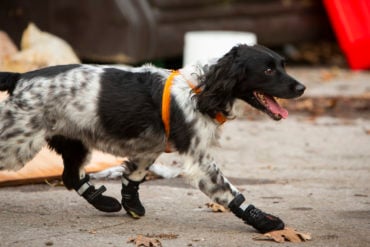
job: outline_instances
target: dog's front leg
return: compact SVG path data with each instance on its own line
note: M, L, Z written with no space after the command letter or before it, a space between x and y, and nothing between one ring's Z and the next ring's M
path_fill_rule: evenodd
M121 192L122 198L122 205L128 214L134 218L139 218L145 215L145 209L140 200L139 195L139 185L145 181L145 177L147 173L149 168L153 163L159 154L155 153L153 154L141 154L140 156L132 157L128 158L122 165L123 168L125 168L122 177L122 188Z
M277 217L266 213L251 205L246 204L244 196L237 190L237 188L230 183L217 166L213 158L208 154L207 154L201 152L197 155L188 156L185 162L185 173L190 182L197 187L204 193L217 203L229 208L235 215L243 220L247 223L263 233L275 230L279 230L284 228L284 222Z

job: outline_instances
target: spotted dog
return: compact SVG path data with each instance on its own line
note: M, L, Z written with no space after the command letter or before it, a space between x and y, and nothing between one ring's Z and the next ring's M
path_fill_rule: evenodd
M274 52L262 46L237 45L221 58L207 64L198 64L186 67L177 71L172 71L148 65L136 68L95 65L59 65L21 74L21 73L0 72L0 90L8 92L10 96L0 103L0 167L7 170L20 168L37 154L43 146L47 145L62 156L64 164L62 179L67 189L74 189L97 209L106 212L115 212L121 210L122 205L131 216L138 217L145 215L145 210L139 198L139 186L143 181L148 169L160 154L170 147L183 156L185 172L189 181L217 203L229 208L238 217L261 232L265 232L285 228L282 220L245 202L244 196L223 175L209 151L210 147L216 142L220 125L223 121L232 117L232 106L237 98L266 113L275 120L287 117L287 111L278 104L274 97L289 99L301 96L306 88L287 74L284 67L284 59ZM95 188L84 171L84 166L89 162L92 148L118 156L129 157L125 165L125 171L122 177L122 201L105 195L105 187Z

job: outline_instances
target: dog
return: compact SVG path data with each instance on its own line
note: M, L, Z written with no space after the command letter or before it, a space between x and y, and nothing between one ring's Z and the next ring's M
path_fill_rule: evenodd
M189 181L217 203L229 208L235 215L262 233L285 228L282 219L265 212L245 202L244 196L223 175L208 149L217 141L220 124L233 117L232 110L235 100L240 99L277 120L287 117L288 112L277 103L274 97L289 99L301 96L306 87L294 79L285 72L285 59L268 48L258 45L250 46L241 44L234 47L222 57L206 64L196 64L174 71L147 65L137 68L102 65L81 65L77 64L53 66L21 74L6 72L0 72L0 90L9 92L9 97L0 103L0 167L7 170L18 169L35 156L42 147L46 145L62 156L64 164L62 179L65 186L69 190L73 189L97 209L106 212L117 212L123 207L131 217L140 217L145 215L145 209L140 201L139 188L149 168L160 154L167 150L176 150L184 159L184 170ZM128 157L124 165L126 169L122 177L122 198L121 202L114 198L104 195L105 187L95 188L82 168L88 163L92 149L97 149L117 156Z

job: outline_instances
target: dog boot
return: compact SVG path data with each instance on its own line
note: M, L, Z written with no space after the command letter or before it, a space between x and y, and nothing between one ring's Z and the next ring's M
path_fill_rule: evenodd
M266 213L255 207L251 205L244 209L239 206L245 201L244 197L241 193L230 202L229 207L232 212L238 217L242 219L245 223L252 226L256 229L262 233L264 233L276 230L282 230L285 226L283 221L279 218L275 216Z
M94 185L90 184L89 181L89 176L87 175L80 181L80 185L79 188L75 190L98 210L105 212L116 212L120 211L122 207L118 200L114 198L102 195L102 193L106 191L106 190L105 186L101 186L99 189L95 189Z
M138 189L139 191L139 185L142 181L137 182L133 181L130 180L124 177L122 177L122 188L121 192L122 196L122 205L129 215L133 217L134 218L140 218L140 217L145 215L145 209L140 201L139 196Z

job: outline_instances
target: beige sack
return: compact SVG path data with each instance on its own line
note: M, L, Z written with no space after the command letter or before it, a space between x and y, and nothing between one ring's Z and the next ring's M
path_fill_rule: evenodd
M0 70L3 71L24 72L48 66L66 64L80 63L80 61L72 49L65 41L58 37L47 32L43 32L37 28L35 24L30 23L23 34L21 42L21 51L11 55L7 55L2 58L2 63L0 63Z

